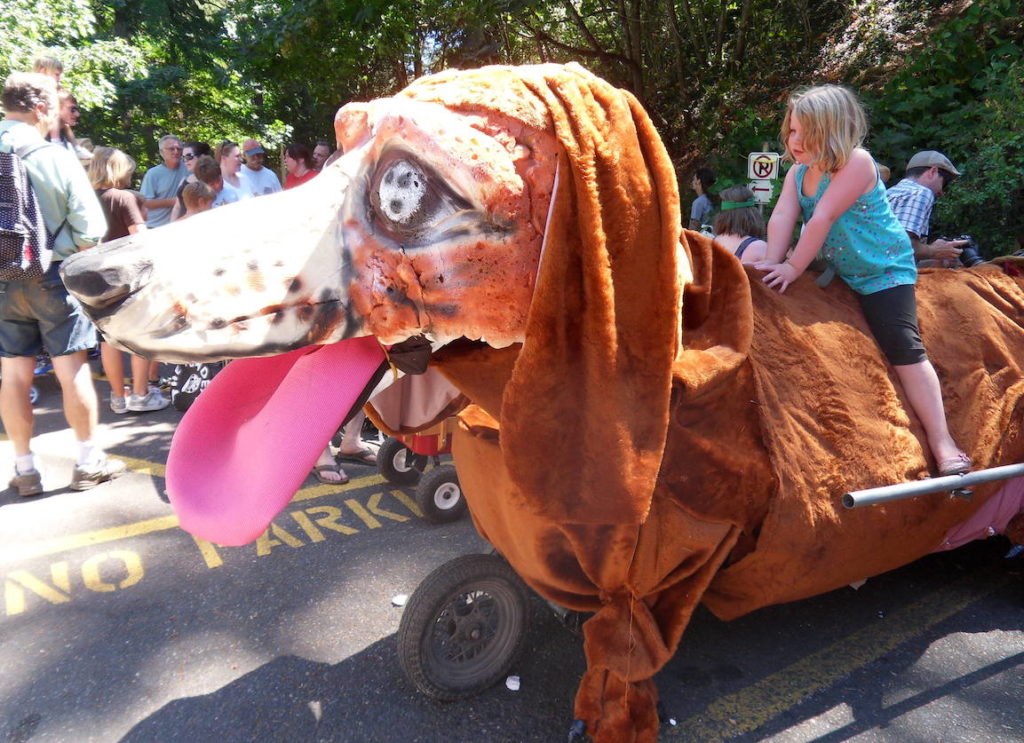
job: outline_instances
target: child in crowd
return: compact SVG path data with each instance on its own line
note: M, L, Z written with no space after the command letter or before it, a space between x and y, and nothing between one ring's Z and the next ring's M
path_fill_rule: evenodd
M716 240L744 263L752 264L765 259L767 247L765 240L765 226L761 211L757 208L753 193L746 186L737 186L723 190L719 195L721 200L720 211L715 217L713 226Z
M700 230L703 224L707 224L713 208L711 200L707 193L716 178L715 174L709 167L698 168L691 182L691 186L698 195L696 199L692 202L689 228L693 230Z
M135 161L120 149L108 147L96 147L87 174L103 209L109 227L101 240L105 243L147 230L144 198L138 192L128 189L136 167ZM167 407L169 402L158 389L151 387L148 382L153 372L154 363L133 354L129 354L132 379L131 388L125 385L124 359L120 350L103 341L100 345L101 363L110 388L110 409L116 414L159 411Z
M923 424L940 475L968 472L972 460L957 447L948 430L938 377L927 356L919 334L914 287L917 275L910 239L889 206L874 160L861 146L867 131L866 116L854 93L841 86L823 84L791 95L781 129L786 158L797 163L788 173L777 205L769 221L766 260L757 266L766 272L763 282L783 293L819 253L856 294L875 339L896 371L911 406ZM792 254L783 261L799 217L806 223Z
M47 55L40 55L35 58L33 62L33 72L46 75L54 79L59 87L63 71L63 63L59 58Z
M210 210L217 195L212 188L202 181L197 180L195 181L186 183L181 194L185 207L185 211L180 218L183 219L204 211Z

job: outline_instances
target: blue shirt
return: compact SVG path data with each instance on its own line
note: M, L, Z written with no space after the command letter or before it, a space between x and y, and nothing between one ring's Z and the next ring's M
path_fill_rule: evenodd
M147 200L159 200L175 198L181 183L188 177L188 171L183 160L177 170L172 170L161 164L150 168L144 175L140 191ZM155 208L148 208L147 227L154 228L169 223L173 206L169 207Z
M911 179L904 178L895 186L887 192L887 197L894 214L906 231L914 234L919 238L923 238L929 235L930 223L930 218L935 200L935 194L928 188Z
M876 177L875 186L867 193L862 195L833 223L821 249L820 254L852 289L860 294L870 294L900 285L915 284L917 275L912 246L906 231L896 218L886 198L886 191L880 179ZM796 177L796 187L804 221L810 220L830 181L830 174L824 173L814 196L803 195L803 179L808 166L800 165Z
M713 206L709 197L705 194L701 194L692 202L690 219L697 221L701 225L708 223L708 218L713 210Z

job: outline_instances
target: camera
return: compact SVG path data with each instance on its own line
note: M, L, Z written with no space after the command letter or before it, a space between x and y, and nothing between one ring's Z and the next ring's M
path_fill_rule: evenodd
M948 241L966 241L966 244L961 246L961 252L959 256L960 263L965 267L972 267L980 264L986 262L981 255L979 246L971 235L965 234L955 238L950 238L943 235L936 239Z
M962 251L959 257L960 262L966 267L972 267L985 262L985 259L981 256L979 247L973 237L965 234L958 237L957 240L967 240L966 244L961 247Z

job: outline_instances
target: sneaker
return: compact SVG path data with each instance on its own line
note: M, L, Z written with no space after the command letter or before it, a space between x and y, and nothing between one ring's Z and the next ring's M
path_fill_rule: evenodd
M40 472L36 470L21 474L16 473L14 477L10 480L9 486L17 491L19 496L26 497L37 495L43 492L42 480Z
M170 402L158 389L150 388L145 396L132 394L127 403L127 410L135 412L148 412L161 410L169 406Z
M75 465L72 478L69 488L76 491L82 491L90 489L102 483L120 476L126 471L126 465L123 461L104 456L99 462L90 467Z
M110 408L113 413L118 414L124 414L128 412L128 402L127 398L123 396L119 397L111 396L110 401Z

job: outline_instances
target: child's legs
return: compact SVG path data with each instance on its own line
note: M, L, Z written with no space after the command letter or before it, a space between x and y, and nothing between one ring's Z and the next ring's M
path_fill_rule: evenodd
M956 456L960 451L948 430L938 377L930 361L926 360L916 364L894 366L912 408L921 421L926 433L931 450L937 462Z
M145 396L148 391L148 385L150 361L134 354L130 354L130 359L132 374L132 394L140 396Z
M864 314L876 340L887 359L897 372L911 407L924 427L933 456L938 461L955 456L959 451L948 430L939 381L934 368L928 359L918 329L915 294L913 285L902 285L867 295L858 295Z
M111 389L111 395L115 397L122 397L124 384L124 368L122 352L106 342L101 342L100 346L101 358L101 365Z

